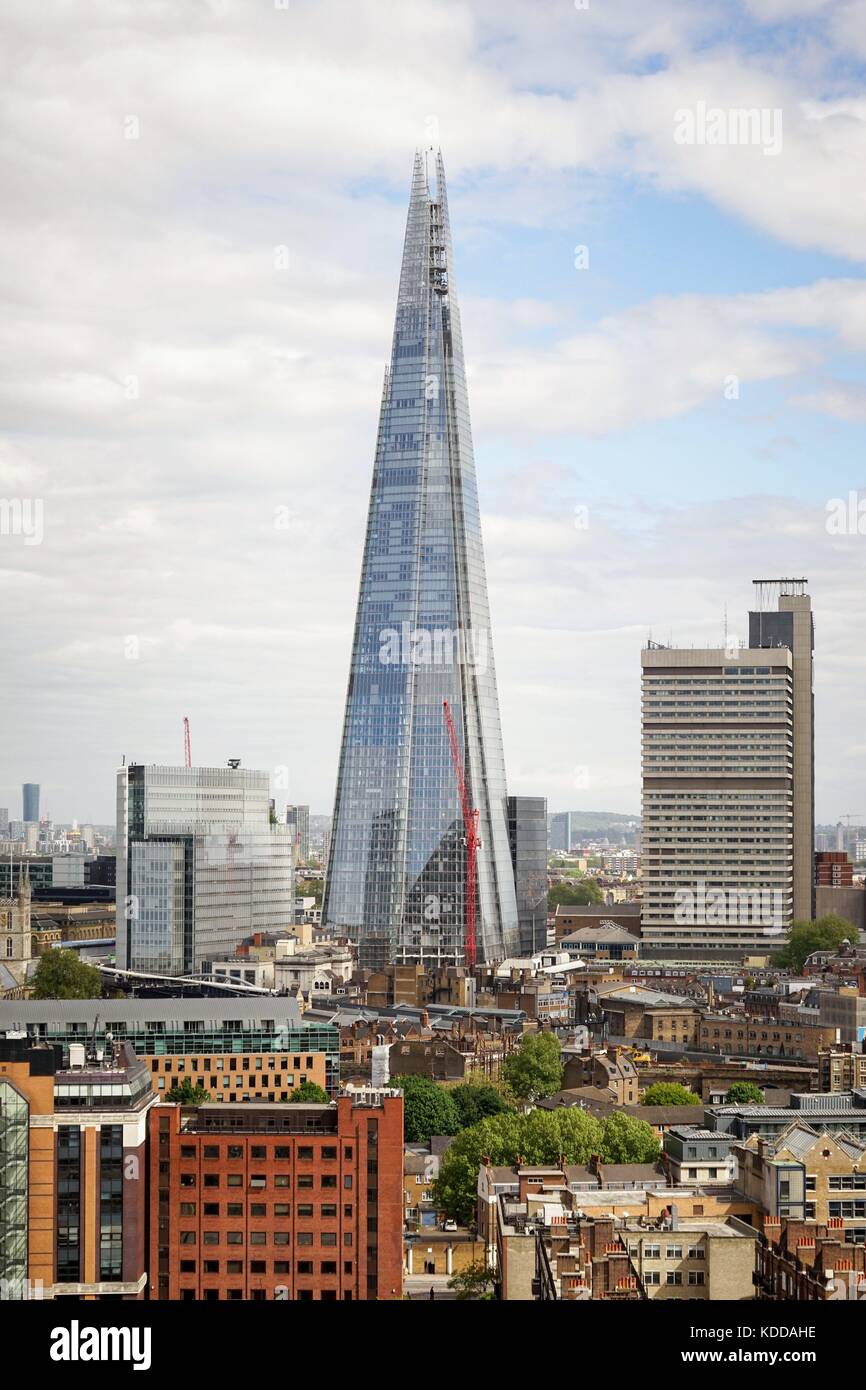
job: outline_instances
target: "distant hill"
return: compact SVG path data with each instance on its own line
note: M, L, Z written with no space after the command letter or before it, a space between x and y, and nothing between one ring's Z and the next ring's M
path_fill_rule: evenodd
M630 822L639 822L640 816L608 812L598 812L572 811L571 816L572 829L593 830L613 825L624 825Z

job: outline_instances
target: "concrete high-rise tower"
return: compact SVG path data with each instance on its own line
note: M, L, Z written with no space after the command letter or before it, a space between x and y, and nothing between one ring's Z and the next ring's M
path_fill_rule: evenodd
M518 913L509 845L504 764L460 323L454 287L452 246L441 154L416 154L390 364L384 383L351 664L322 923L359 939L362 964L375 967L392 960L457 965L465 960L466 854L463 818L442 704L447 701L453 716L471 804L479 813L476 937L478 960L487 961L518 952Z
M793 917L797 920L808 920L814 917L815 900L814 875L814 628L810 596L805 592L806 580L802 579L754 580L761 608L749 613L749 647L753 649L788 648L792 659L792 708L793 742L792 795ZM777 601L777 611L763 611L764 598Z
M749 614L749 644L706 649L665 647L653 643L642 653L643 701L642 937L648 955L665 950L733 953L781 945L791 920L814 917L813 858L814 831L813 640L811 605L803 580L756 581L759 608ZM766 599L778 601L776 609L764 610Z

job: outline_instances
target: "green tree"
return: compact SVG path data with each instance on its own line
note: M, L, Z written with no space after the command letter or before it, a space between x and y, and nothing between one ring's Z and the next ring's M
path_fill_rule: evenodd
M496 1271L479 1262L475 1262L456 1274L449 1280L448 1287L455 1292L458 1300L490 1301L494 1298L493 1288L497 1278Z
M614 1111L603 1122L603 1133L600 1155L603 1161L610 1164L629 1163L652 1163L659 1157L659 1141L649 1123Z
M649 1124L615 1113L602 1122L577 1107L562 1107L555 1110L534 1109L525 1115L510 1112L488 1117L457 1135L441 1161L439 1176L434 1184L434 1201L452 1218L464 1225L471 1218L476 1202L479 1170L485 1158L496 1166L508 1166L520 1160L528 1165L554 1165L563 1160L569 1164L586 1165L596 1153L607 1163L654 1161L658 1156L659 1144Z
M577 882L566 884L555 884L548 891L548 908L553 911L559 905L569 906L594 904L603 902L603 894L595 880L590 878L583 878Z
M312 897L316 907L321 907L324 889L324 880L320 878L305 878L296 876L296 892L298 897Z
M765 1100L764 1092L756 1083L744 1081L737 1081L730 1086L725 1096L725 1102L733 1104L763 1104Z
M460 1129L469 1128L486 1116L502 1113L510 1108L502 1093L495 1086L488 1083L467 1082L450 1089L449 1094L457 1110Z
M515 1095L521 1099L534 1100L545 1097L560 1089L562 1076L561 1045L555 1034L548 1032L533 1034L523 1034L519 1048L505 1059L502 1070L504 1079Z
M199 1105L211 1102L211 1095L199 1081L194 1084L189 1077L184 1077L182 1082L174 1084L166 1094L166 1100L186 1105Z
M779 965L796 973L801 972L809 955L818 950L836 950L844 940L855 940L857 935L856 928L849 922L835 914L828 914L814 921L802 920L794 921L789 929L786 944L774 959Z
M40 956L33 978L35 999L96 999L101 997L102 991L100 971L80 960L74 950L51 948Z
M650 1106L692 1106L702 1104L701 1097L680 1083L670 1082L661 1082L650 1086L644 1091L641 1097L641 1103Z
M404 1140L409 1143L428 1143L432 1135L455 1135L460 1127L458 1110L449 1091L425 1076L395 1076L390 1084L402 1088L404 1095Z
M325 1104L330 1100L327 1094L319 1085L304 1079L299 1086L292 1092L289 1098L289 1103Z

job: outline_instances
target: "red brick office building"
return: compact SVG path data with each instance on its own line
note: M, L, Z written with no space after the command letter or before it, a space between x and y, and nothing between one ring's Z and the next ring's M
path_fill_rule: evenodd
M402 1298L403 1099L399 1092L360 1090L331 1104L155 1106L150 1117L150 1299L340 1301Z

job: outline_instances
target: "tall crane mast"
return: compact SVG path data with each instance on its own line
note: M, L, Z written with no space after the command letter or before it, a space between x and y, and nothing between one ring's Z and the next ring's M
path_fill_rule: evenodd
M463 761L449 704L446 699L443 703L443 711L449 738L452 759L461 805L465 833L466 851L465 922L465 960L469 970L474 970L476 962L476 895L479 810L471 806L466 784Z
M184 735L184 764L186 768L192 768L191 757L190 732L189 718L185 715L183 719Z

